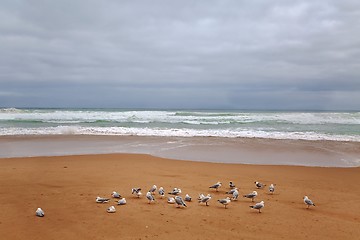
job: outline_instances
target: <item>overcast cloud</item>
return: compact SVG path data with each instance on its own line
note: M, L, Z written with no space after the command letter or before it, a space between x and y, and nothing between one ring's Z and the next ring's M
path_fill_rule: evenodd
M172 108L210 108L360 110L360 1L291 0L215 1L167 1L150 0L137 1L41 0L1 0L0 5L0 107L109 107Z

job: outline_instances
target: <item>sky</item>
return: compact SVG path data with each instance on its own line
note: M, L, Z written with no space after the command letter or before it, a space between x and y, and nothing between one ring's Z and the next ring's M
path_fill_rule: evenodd
M360 1L356 0L291 0L231 0L184 0L180 1L156 0L104 0L100 1L88 0L0 0L0 107L83 107L132 108L252 109L309 110L360 110Z

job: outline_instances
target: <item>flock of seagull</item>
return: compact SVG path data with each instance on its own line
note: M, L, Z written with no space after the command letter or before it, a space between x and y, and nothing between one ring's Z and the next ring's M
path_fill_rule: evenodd
M186 202L191 202L192 198L187 193L183 199L180 195L182 193L181 189L175 187L167 194L172 195L167 197L167 203L172 204L176 204L176 207L187 207ZM229 196L225 198L216 200L226 208L228 204L232 201L238 201L239 193L238 189L232 181L230 180L229 185L230 190L226 192ZM153 185L146 194L147 199L149 204L155 201L155 196L157 190L160 198L164 198L166 193L163 187L161 187L158 189L156 185ZM197 199L198 203L204 203L207 207L209 202L212 198L211 194L204 195L202 192ZM120 199L117 201L117 205L125 205L127 200L118 193L114 191L111 195L113 198ZM252 209L258 210L260 214L262 209L265 207L264 201L261 201L249 206ZM249 199L253 202L258 195L257 190L252 192L241 196ZM137 187L138 188L132 188L132 194L139 198L142 196L142 189ZM99 196L94 200L98 203L108 203L111 199ZM308 208L316 205L306 196L304 196L303 200L305 204ZM208 188L218 191L222 184L221 182L217 182ZM45 215L44 211L40 207L36 211L36 216L40 217L44 217ZM255 181L255 185L257 189L264 189L266 185L262 183ZM268 188L270 194L274 193L276 184L270 184ZM115 213L116 211L115 206L111 206L107 208L107 213Z

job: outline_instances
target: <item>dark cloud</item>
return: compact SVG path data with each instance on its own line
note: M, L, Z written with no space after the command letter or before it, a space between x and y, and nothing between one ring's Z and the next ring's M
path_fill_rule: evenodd
M180 107L193 108L340 109L360 109L360 41L360 3L356 1L156 1L84 1L80 0L64 1L8 1L0 2L0 105L20 107L162 107L175 108Z

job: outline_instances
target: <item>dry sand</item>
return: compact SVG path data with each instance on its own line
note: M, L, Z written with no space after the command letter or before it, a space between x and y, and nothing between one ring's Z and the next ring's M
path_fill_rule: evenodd
M0 239L175 239L341 239L360 239L360 168L332 168L227 164L181 161L158 158L147 155L129 154L111 154L55 157L15 158L0 159ZM188 192L195 200L199 193L211 193L213 198L207 207L194 201L188 204L188 208L180 209L166 203L166 199L157 199L155 203L148 204L145 197L138 199L131 195L131 187L141 187L144 193L154 184L168 191L174 187L182 188L183 196ZM240 194L245 194L255 190L254 181L260 181L267 184L276 183L277 187L274 195L269 195L267 189L258 190L259 195L256 201L265 200L265 207L261 214L249 208L251 200L241 198L224 209L216 200L225 197L229 181L234 181L240 188ZM110 203L100 204L95 203L96 196L110 197L111 191L119 191L127 200L127 205L117 206L113 198ZM316 207L307 209L302 200L305 194L316 203ZM207 187L218 181L222 181L223 187L217 192ZM35 217L35 211L39 206L45 211L45 218ZM118 212L109 215L105 209L114 204Z

